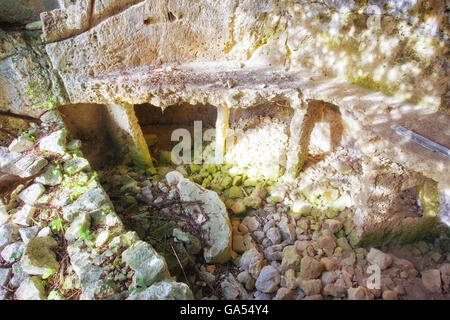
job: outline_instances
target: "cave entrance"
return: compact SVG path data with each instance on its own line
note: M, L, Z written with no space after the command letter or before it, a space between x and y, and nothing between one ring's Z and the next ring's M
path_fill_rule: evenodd
M171 106L164 109L148 104L135 105L135 113L151 154L155 158L160 159L162 151L171 151L175 145L179 143L178 140L172 141L172 135L176 129L184 129L189 131L191 138L191 147L194 148L194 121L201 127L203 134L207 129L215 128L217 119L217 108L213 106L200 104L194 105L185 103Z
M246 108L231 108L217 107L210 105L191 105L186 103L170 106L164 109L148 104L134 105L134 111L152 156L161 161L162 155L171 150L179 143L179 136L173 137L172 134L178 129L185 129L189 131L191 138L192 160L194 160L195 147L194 134L194 122L200 122L203 133L203 162L212 163L216 160L209 158L215 156L215 148L220 147L221 136L224 140L225 148L224 162L236 166L236 173L244 173L255 178L276 179L284 173L286 168L286 157L290 141L290 123L295 111L282 102L273 102ZM216 128L215 137L208 137L206 130Z

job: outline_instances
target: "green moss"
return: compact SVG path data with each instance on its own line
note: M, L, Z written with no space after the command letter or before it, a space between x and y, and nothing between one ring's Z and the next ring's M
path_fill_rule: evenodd
M222 180L221 185L223 186L221 187L228 188L232 185L233 179L231 177L227 176Z
M244 186L248 187L252 186L253 187L257 185L258 183L258 181L254 179L246 179L243 184Z
M201 166L197 164L191 163L189 166L191 173L194 174L200 172L200 171L202 168Z
M393 96L397 93L398 89L398 84L389 84L385 83L387 82L374 80L372 76L371 75L367 75L359 76L352 74L347 74L347 79L352 83L372 90L381 92L388 95Z
M424 217L423 221L413 226L403 227L398 227L392 230L375 232L367 234L362 237L358 237L355 231L352 231L348 236L351 244L354 246L361 246L366 247L378 245L381 246L389 244L398 244L402 245L423 239L428 236L437 234L436 225L439 220L435 217Z
M207 167L207 171L211 174L213 174L217 172L217 167L214 165L210 165Z
M206 177L210 176L210 174L207 169L203 168L202 168L199 173L202 178L208 178Z
M211 186L211 180L212 180L210 176L207 178L206 178L203 180L201 186L202 184L202 187L206 188L210 188Z
M161 152L160 150L160 160L161 164L166 165L171 165L172 163L172 156L171 151L162 150Z
M189 179L194 182L198 184L202 184L203 179L201 175L197 174L193 174L195 175L191 175Z
M440 196L437 184L434 180L427 179L424 183L417 187L420 202L423 209L423 216L432 218L436 217L439 213L440 206L439 204L440 200Z
M235 176L233 179L232 185L235 186L240 186L242 183L242 178L243 180L242 176L238 175L239 176Z
M417 186L418 195L421 206L423 210L422 217L420 221L413 225L403 226L399 226L389 230L382 230L364 235L361 237L357 236L356 231L352 231L349 235L349 239L352 245L356 246L368 246L393 244L398 244L402 245L423 239L428 236L432 236L438 234L437 228L440 197L438 186L436 182L430 179L426 179L421 185Z
M232 187L228 189L228 197L232 199L240 198L244 198L244 195L241 188L237 186L232 186Z
M261 38L257 39L253 47L249 50L247 54L247 58L250 59L250 58L255 51L262 46L266 45L267 44L272 40L279 38L279 37L286 29L286 24L281 24L283 23L278 22L275 27L271 26L271 24L270 19L273 17L271 16L269 14L264 22L264 30Z

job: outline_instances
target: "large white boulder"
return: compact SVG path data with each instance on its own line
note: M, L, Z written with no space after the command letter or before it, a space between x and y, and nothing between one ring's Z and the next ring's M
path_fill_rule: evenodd
M230 220L226 208L224 204L216 192L204 189L199 185L185 178L180 178L177 186L182 201L202 201L203 214L197 205L192 205L186 206L187 211L200 223L203 223L201 227L206 243L206 248L204 248L204 257L207 263L226 263L231 257L232 233Z

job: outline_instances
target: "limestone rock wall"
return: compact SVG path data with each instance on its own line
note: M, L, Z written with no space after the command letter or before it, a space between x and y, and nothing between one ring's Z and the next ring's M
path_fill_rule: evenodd
M205 1L139 1L96 1L80 0L69 6L42 14L45 40L49 43L46 48L54 67L58 70L69 92L74 83L83 79L121 72L129 69L156 66L166 63L183 63L205 61L243 61L247 65L256 65L289 71L314 70L328 76L337 76L362 86L391 95L434 109L440 108L448 111L447 88L448 17L446 4L442 1L402 0L372 0L358 1L350 0L330 1L249 0Z
M18 24L27 23L39 20L41 12L48 11L59 7L59 0L0 0L0 22L4 22L14 24Z
M40 34L32 31L27 31L5 32L0 29L0 72L1 76L0 85L0 110L23 114L27 114L33 116L39 116L48 109L59 104L64 104L68 102L63 84L60 80L58 73L54 71L40 38Z

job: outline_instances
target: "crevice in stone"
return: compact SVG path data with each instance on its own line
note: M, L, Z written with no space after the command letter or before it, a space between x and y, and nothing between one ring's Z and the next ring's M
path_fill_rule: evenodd
M107 127L108 120L106 106L94 104L77 104L63 106L58 109L64 121L66 127L74 138L81 140L82 150L83 154L89 161L91 165L95 170L99 169L103 166L121 162L121 156L118 146L115 145Z

